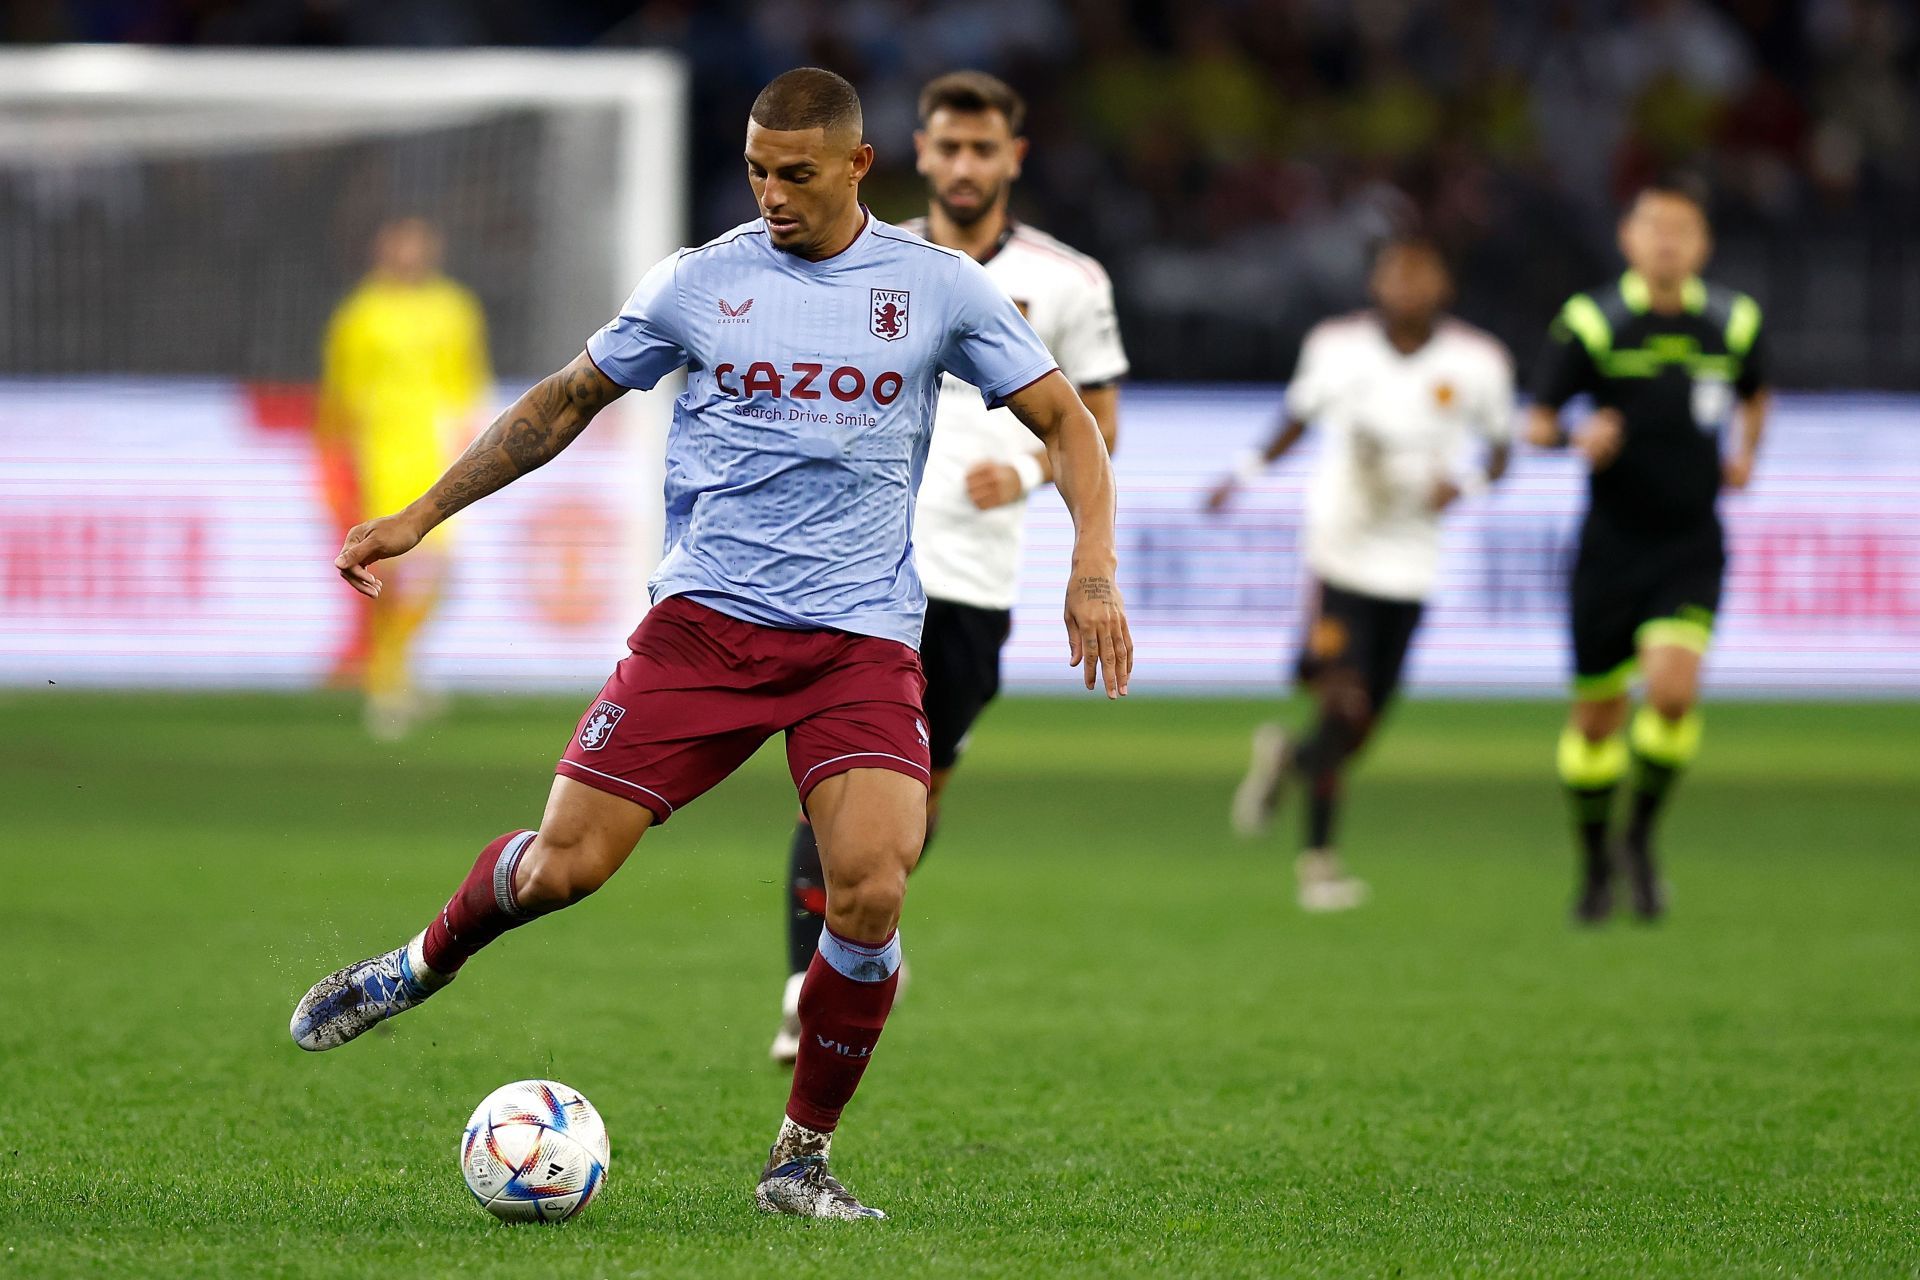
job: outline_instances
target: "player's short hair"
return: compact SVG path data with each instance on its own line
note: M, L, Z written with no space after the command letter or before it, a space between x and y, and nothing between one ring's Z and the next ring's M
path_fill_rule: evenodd
M1690 172L1676 171L1659 175L1643 183L1635 190L1623 209L1623 216L1633 210L1642 199L1650 195L1682 199L1694 205L1704 218L1708 216L1710 195L1707 183L1698 175Z
M963 114L998 112L1005 118L1013 135L1019 136L1024 128L1027 106L1020 94L999 78L978 70L961 70L944 74L930 81L922 88L918 101L918 118L921 125L925 126L935 112L944 109Z
M819 128L830 134L843 130L851 131L857 138L864 134L862 107L857 92L846 79L826 69L815 67L801 67L782 73L764 87L753 103L749 117L764 128L779 131L801 131Z

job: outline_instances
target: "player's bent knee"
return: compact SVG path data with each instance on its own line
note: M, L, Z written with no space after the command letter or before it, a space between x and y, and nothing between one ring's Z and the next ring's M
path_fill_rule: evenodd
M857 877L832 881L828 889L827 914L829 926L843 936L862 942L880 942L896 928L903 907L909 864L895 864Z
M531 844L522 859L515 892L522 905L536 911L552 910L574 904L598 890L620 866L630 849L616 849L604 839L587 836L563 835L550 837L543 831Z

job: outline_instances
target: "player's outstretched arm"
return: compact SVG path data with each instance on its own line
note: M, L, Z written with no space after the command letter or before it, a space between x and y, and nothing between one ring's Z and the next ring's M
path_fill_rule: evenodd
M1289 414L1283 418L1268 441L1261 448L1249 450L1236 462L1235 469L1219 481L1209 492L1205 505L1208 512L1216 514L1225 510L1240 487L1257 479L1269 466L1292 450L1303 437L1307 429L1307 423Z
M400 512L357 525L350 531L335 564L340 574L364 596L378 597L382 583L368 566L410 551L428 532L451 515L551 460L575 440L600 409L624 393L624 388L605 377L584 352L569 365L528 389L483 432L422 497Z
M1109 699L1127 694L1133 662L1133 646L1116 580L1115 489L1108 450L1093 417L1065 377L1056 371L1009 397L1006 405L1046 446L1056 485L1075 523L1075 540L1065 610L1071 665L1083 665L1086 688L1093 689L1102 674Z

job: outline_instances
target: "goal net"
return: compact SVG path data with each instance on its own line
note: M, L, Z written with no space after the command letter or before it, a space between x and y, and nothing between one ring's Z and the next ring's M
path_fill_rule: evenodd
M365 273L377 229L399 217L424 218L444 240L446 274L476 295L485 313L493 385L470 431L533 379L569 361L651 264L683 242L685 78L670 55L513 53L234 54L85 46L0 56L0 682L311 684L342 674L361 630L359 601L329 571L352 500L313 431L315 385L329 316ZM570 687L599 677L644 603L644 578L659 547L659 457L667 395L627 397L564 458L454 522L449 596L420 643L427 681L480 688Z

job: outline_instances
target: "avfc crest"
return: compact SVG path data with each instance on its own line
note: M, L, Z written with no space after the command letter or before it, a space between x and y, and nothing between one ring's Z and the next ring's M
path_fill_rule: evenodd
M581 748L588 751L598 751L606 746L616 725L625 713L625 709L616 704L603 700L596 703L583 721L577 737Z
M910 292L902 290L875 289L871 290L870 332L875 336L889 342L905 338L908 333Z

